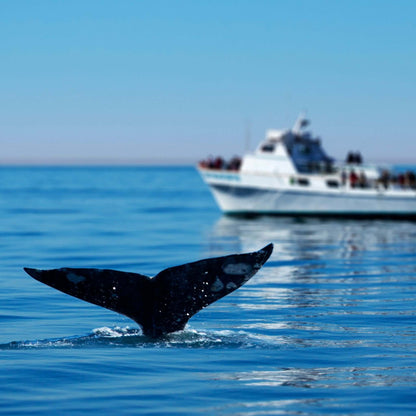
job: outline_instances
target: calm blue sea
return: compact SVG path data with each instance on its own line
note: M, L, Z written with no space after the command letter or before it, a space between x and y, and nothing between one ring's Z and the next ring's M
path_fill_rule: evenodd
M3 167L0 174L0 415L245 415L415 415L416 408L416 222L303 220L262 217L255 219L229 218L221 215L208 191L193 167L133 167L55 168ZM209 257L259 249L269 242L274 242L275 250L266 266L243 287L194 316L184 331L156 341L143 337L135 323L120 315L65 295L30 278L21 268L93 267L118 269L152 275L167 267Z

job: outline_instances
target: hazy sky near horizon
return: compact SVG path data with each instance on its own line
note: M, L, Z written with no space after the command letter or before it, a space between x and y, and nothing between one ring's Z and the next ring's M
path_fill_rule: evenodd
M415 109L416 101L416 1L406 0L286 0L210 0L144 1L74 0L0 1L0 108L0 162L60 163L76 160L98 161L181 160L196 161L210 154L234 155L244 152L248 129L252 148L264 137L265 129L290 127L302 110L312 121L311 130L320 136L329 154L342 159L349 150L360 150L367 159L380 159L416 161Z

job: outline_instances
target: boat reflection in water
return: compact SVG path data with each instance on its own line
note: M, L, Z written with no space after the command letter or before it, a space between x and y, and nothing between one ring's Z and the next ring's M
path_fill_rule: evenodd
M343 403L346 390L356 387L364 388L410 384L416 383L414 364L393 365L398 355L414 344L414 332L409 325L414 321L416 292L414 284L416 272L414 239L416 235L416 223L404 221L370 220L354 221L310 218L304 219L263 216L250 219L223 215L214 225L209 240L212 254L230 246L239 251L250 251L270 241L274 243L274 252L268 262L256 278L251 280L237 295L239 299L233 306L237 309L236 316L243 315L245 319L237 329L249 335L249 339L258 340L263 351L275 359L275 366L215 374L216 379L237 381L245 386L264 388L285 387L316 389L332 389L334 402ZM279 401L264 401L265 408L285 408L289 405L283 399ZM247 406L262 405L258 402L251 402ZM312 394L301 398L314 398ZM280 390L271 390L279 395ZM260 363L262 354L258 353Z

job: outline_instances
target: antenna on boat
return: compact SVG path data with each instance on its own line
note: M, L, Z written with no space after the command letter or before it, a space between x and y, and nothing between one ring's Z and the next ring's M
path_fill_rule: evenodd
M305 112L301 112L296 120L292 129L295 134L300 134L302 129L306 127L310 124L310 121L306 118L306 114Z
M245 121L245 153L248 153L250 150L251 132L251 128L250 121L251 120L247 119Z

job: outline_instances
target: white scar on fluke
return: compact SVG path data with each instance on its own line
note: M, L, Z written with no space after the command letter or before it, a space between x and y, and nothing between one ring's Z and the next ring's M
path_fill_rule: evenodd
M217 277L216 278L216 279L212 285L211 287L211 291L213 292L217 292L221 291L224 287L224 285L222 281Z
M236 274L236 275L248 273L252 270L253 267L249 264L245 263L237 263L235 264L230 264L226 265L223 269L225 273L230 274Z
M270 244L258 251L207 259L169 268L162 271L153 278L140 274L104 269L78 268L64 268L48 270L25 268L26 272L37 280L56 289L75 297L125 315L139 324L146 336L158 337L183 329L190 318L200 310L237 289L254 276L271 255L274 246Z
M80 276L76 274L72 273L68 273L67 278L70 281L75 284L77 284L85 280L85 278L84 276Z

